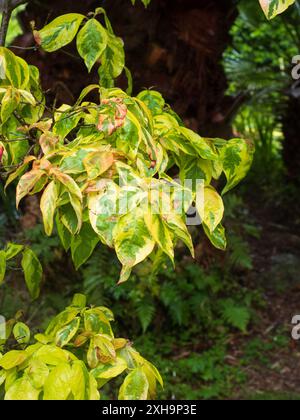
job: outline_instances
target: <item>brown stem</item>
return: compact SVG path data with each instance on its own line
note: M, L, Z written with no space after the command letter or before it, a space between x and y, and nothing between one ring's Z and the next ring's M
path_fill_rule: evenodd
M26 0L1 0L0 3L0 12L2 12L2 17L0 31L0 46L5 46L5 43L7 35L9 24L13 10L19 6L20 5L26 3Z

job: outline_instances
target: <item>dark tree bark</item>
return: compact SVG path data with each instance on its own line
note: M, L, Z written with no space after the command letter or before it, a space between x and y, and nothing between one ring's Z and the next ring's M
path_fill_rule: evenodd
M230 136L231 132L226 119L226 113L230 105L224 96L227 85L221 62L223 52L230 41L229 30L237 15L233 0L153 0L147 10L139 3L134 8L129 0L110 0L101 2L107 11L115 32L124 39L128 67L132 70L135 92L146 87L153 87L161 91L167 100L184 119L189 126L205 136ZM84 86L97 80L96 72L88 76L81 60L77 60L60 52L48 55L40 51L34 55L31 50L26 56L27 60L37 65L41 70L44 88L52 90L55 94L59 93L59 100L67 102L72 101ZM30 3L22 17L22 21L27 28L30 21L35 20L37 29L58 15L68 12L88 12L99 6L99 1L87 0L83 2L75 2L71 0L51 0ZM32 37L23 37L22 42L32 46Z
M283 131L284 135L283 152L283 157L289 180L294 183L299 184L300 182L300 116L300 102L299 98L295 98L291 97L288 102L288 104L285 115L283 118Z
M161 91L168 101L192 128L208 136L227 135L230 130L224 126L227 105L224 96L227 85L221 61L223 52L230 41L229 30L236 16L236 10L231 0L153 0L151 7L145 11L142 6L135 8L129 8L125 16L119 12L124 4L123 0L107 1L107 7L117 30L125 40L129 65L133 70L136 90L152 86Z

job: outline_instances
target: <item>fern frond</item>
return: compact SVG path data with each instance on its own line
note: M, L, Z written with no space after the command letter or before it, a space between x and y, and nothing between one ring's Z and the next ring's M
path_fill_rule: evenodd
M251 316L250 312L248 308L244 306L239 306L234 303L231 299L226 299L221 302L221 315L225 322L236 328L237 328L243 332L246 332L248 324L249 324Z

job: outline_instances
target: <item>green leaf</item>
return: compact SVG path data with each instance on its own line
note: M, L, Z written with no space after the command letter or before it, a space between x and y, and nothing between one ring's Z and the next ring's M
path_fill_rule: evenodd
M161 376L156 368L150 363L145 360L143 361L145 362L141 365L141 369L145 374L147 378L149 385L148 395L148 399L150 399L154 400L156 396L156 388L157 380L163 387L163 382Z
M204 223L203 225L204 231L206 235L214 246L218 249L222 250L226 250L227 244L224 227L220 224L220 225L216 227L216 228L212 233L210 230Z
M82 216L79 212L81 208L79 201L74 201L73 199L73 205L77 205L78 209L77 210L78 214L78 217L74 210L74 208L70 205L72 204L65 205L60 209L60 221L64 226L69 233L70 235L70 243L68 240L67 235L63 238L67 240L66 245L68 245L68 249L71 244L71 235L73 235L77 234L80 229L80 225L81 221L77 218Z
M12 384L8 390L5 395L5 400L38 400L39 398L40 390L36 389L32 384L30 380L25 376L18 379Z
M62 347L69 343L73 337L74 337L78 330L80 323L80 318L76 317L67 325L62 328L56 333L55 342L58 347Z
M70 231L66 228L64 224L60 222L58 215L57 214L56 221L56 225L58 234L63 246L66 252L70 248L71 244L71 239L72 237Z
M48 377L49 373L49 369L46 364L42 362L39 360L31 359L28 368L25 370L26 374L32 383L34 387L38 389L43 387L47 377Z
M74 111L67 109L66 111L61 113L59 118L56 121L53 127L53 133L63 139L77 126L80 120L83 116L83 112L81 110L79 111Z
M24 272L25 280L28 289L32 298L32 299L36 299L39 295L40 291L40 284L42 280L42 267L35 253L31 249L27 248L23 251L23 255L21 263Z
M24 160L23 164L20 165L17 169L17 170L10 174L8 178L7 179L5 186L5 191L9 184L10 184L16 179L23 174L23 173L27 167L30 162L36 159L34 156L27 156Z
M295 0L259 0L261 6L267 18L268 19L272 19L278 15L278 14L282 13L290 6L295 3Z
M20 102L20 94L14 89L10 87L6 90L6 92L1 102L1 116L2 124L3 124L8 120L11 115L16 109L18 106Z
M104 364L99 364L96 368L91 371L92 375L97 379L110 379L120 375L121 374L126 370L128 366L124 359L117 357L114 361Z
M43 170L35 169L28 172L21 177L17 186L16 193L16 205L18 209L19 205L19 204L22 198L29 194L30 192L44 174Z
M118 399L121 400L146 400L148 395L149 384L146 376L144 372L139 368L135 368L132 372L128 374L123 383L120 389Z
M244 307L236 305L231 299L227 299L222 302L222 310L221 310L224 320L233 326L245 333L250 320L250 313L247 307Z
M76 270L78 270L80 266L86 262L92 254L97 244L99 243L100 239L96 234L89 223L84 223L79 234L73 237L71 241L71 248L72 258L75 265Z
M192 180L192 190L196 191L198 182L203 182L207 185L209 185L212 178L212 161L201 159L202 158L195 159L195 156L185 156L181 159L180 170L180 178L183 184L187 180ZM213 161L214 162L218 161Z
M186 225L182 219L180 215L174 213L170 213L166 215L166 222L168 226L172 231L175 237L176 237L184 243L189 249L192 256L193 258L195 255L194 248L192 239Z
M125 64L125 60L124 45L122 39L114 35L109 33L108 35L107 46L104 52L101 57L102 65L99 70L100 80L102 75L107 75L113 79L118 77L122 72L124 68Z
M30 338L30 331L29 327L25 324L21 322L17 322L14 326L13 330L13 334L15 338L19 344L26 344L29 342Z
M105 334L111 336L113 336L112 330L108 319L104 313L103 311L98 308L91 308L93 309L86 310L84 313L84 326L86 331L95 334L100 334L98 333Z
M224 213L224 207L223 200L217 192L213 187L209 186L204 188L204 201L202 204L201 200L197 200L196 205L197 203L197 209L201 218L203 223L209 228L210 232L213 232L220 223L223 217Z
M69 307L67 308L52 319L47 328L45 333L50 336L55 337L56 333L64 326L68 324L77 316L81 309L78 307Z
M43 193L40 202L40 206L43 218L44 228L47 235L50 236L53 230L53 221L58 199L58 189L57 185L55 181L51 181L46 188Z
M121 217L114 229L114 242L117 255L122 264L126 267L133 267L148 257L151 253L155 245L155 241L150 237L149 232L145 223L143 211L138 208L136 208L128 214Z
M119 187L114 183L114 182L110 182L103 186L103 191L100 191L98 194L94 193L89 195L88 203L89 213L89 217L91 225L94 230L99 236L102 242L107 245L111 247L113 246L113 230L115 226L118 219L116 216Z
M160 93L156 91L150 90L144 90L138 94L137 98L143 101L151 111L153 115L153 116L162 114L164 106L165 106L165 101Z
M33 95L29 92L25 90L21 89L18 90L18 91L22 98L23 102L25 101L26 102L33 106L37 105L36 104L36 101Z
M97 178L109 169L113 165L114 161L114 153L107 151L95 151L90 153L84 158L83 163L87 173L88 179L92 180Z
M69 192L81 202L82 202L82 195L81 191L79 187L72 177L56 169L53 169L52 173L54 174L58 181L64 185Z
M93 400L97 401L100 400L100 394L98 390L98 385L96 379L91 375L93 374L89 373L89 386L90 390L89 395L89 400Z
M2 386L6 379L6 371L2 369L1 371L0 369L0 386Z
M74 234L76 234L81 230L83 218L82 211L83 213L82 203L77 197L71 194L69 194L70 203L73 209L77 219L77 224Z
M58 17L51 22L42 29L38 31L34 31L34 36L37 43L39 45L47 52L52 52L57 50L68 44L73 40L77 33L81 23L84 18L81 14L72 13L70 14L66 14Z
M72 391L71 387L72 379L72 370L69 364L66 363L62 363L53 368L45 382L44 389L44 393L43 400L68 400L69 395Z
M228 141L225 146L221 150L221 159L223 162L223 169L227 179L227 184L221 193L224 194L234 187L245 177L249 170L251 166L253 158L254 151L254 147L245 140L237 138Z
M29 82L29 67L27 63L22 59L18 57L8 49L4 47L0 47L0 55L1 77L4 85L11 85L16 88L26 88Z
M84 88L79 96L79 97L76 102L75 105L76 106L80 105L84 98L92 91L96 89L99 91L100 90L100 86L96 84L91 84L93 85L89 85Z
M0 367L1 367L6 370L9 370L21 364L28 358L28 354L24 351L18 350L12 350L5 354L0 358Z
M172 262L174 262L174 247L171 232L167 225L162 219L160 215L154 213L149 209L144 216L145 223L151 236L165 254L168 255Z
M86 367L84 362L79 360L74 362L72 366L71 381L71 388L74 400L89 400L90 384L90 380L89 373Z
M94 342L94 338L93 336L90 340L89 349L88 347L87 356L87 360L88 366L92 369L96 367L98 365L99 361L97 355L97 349Z
M0 252L0 286L3 282L5 277L6 271L6 259L7 261L6 252L2 250Z
M86 304L86 296L82 294L78 293L76 293L73 297L72 301L71 306L77 307L81 309L85 308Z
M35 352L34 357L35 360L38 360L48 365L51 365L56 366L62 364L63 364L69 360L68 354L69 353L64 350L60 348L53 345L44 345L41 347Z
M130 277L132 272L132 268L128 266L124 265L123 264L121 271L119 280L118 284L121 284L127 281Z
M6 255L6 260L8 260L12 259L18 255L24 248L24 246L22 245L17 244L13 243L8 243L6 247L5 253Z
M98 334L94 336L94 345L96 349L97 353L97 357L100 362L105 363L109 362L115 359L116 357L116 352L110 336L99 334Z
M77 39L77 48L80 55L84 60L89 72L104 51L107 45L108 37L107 32L103 26L94 18L88 21L83 27L78 34Z
M205 139L199 136L198 134L191 130L187 128L183 127L178 127L177 130L179 132L188 140L193 147L203 159L213 160L218 159L218 155L212 144L211 144Z

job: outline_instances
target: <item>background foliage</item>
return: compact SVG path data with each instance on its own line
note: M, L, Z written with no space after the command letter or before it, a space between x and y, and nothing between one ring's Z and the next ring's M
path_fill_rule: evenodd
M50 238L45 236L37 203L22 202L19 210L15 211L13 187L1 192L0 236L2 261L6 261L6 277L1 287L0 312L16 320L15 336L19 337L17 329L25 324L30 326L31 338L45 330L51 318L66 307L74 294L83 291L94 305L111 307L116 316L115 331L118 336L130 336L141 353L158 367L164 379L165 388L158 388L158 397L185 399L249 398L270 399L298 399L298 386L293 367L298 361L294 343L290 341L290 315L297 312L299 251L298 183L290 175L295 166L285 152L289 140L285 127L294 90L290 74L292 57L298 52L297 22L299 18L296 6L270 22L266 21L255 2L239 2L239 15L231 29L232 42L224 54L224 66L229 83L226 100L233 104L228 118L234 129L234 137L250 138L256 147L253 166L247 179L235 192L224 196L225 214L223 222L226 226L228 246L226 253L214 250L205 235L196 228L189 229L195 248L195 261L186 251L184 245L178 244L175 252L176 270L168 259L163 260L159 271L153 270L149 260L135 268L129 281L121 286L116 286L121 266L115 255L106 247L98 242L89 260L80 261L78 272L63 249L55 227ZM36 282L41 288L40 298L32 302L26 289L22 267L22 251L30 249L43 266L44 274ZM101 398L115 398L122 382L118 379L101 387ZM27 343L10 339L7 343L8 347L22 352ZM11 258L11 241L19 245L18 253ZM105 83L111 83L111 72L106 69L105 79ZM151 13L155 0L145 10L140 6L143 13ZM186 125L193 127L193 121L184 117ZM219 185L212 184L220 190L225 183L224 178ZM126 64L134 71L134 60ZM123 79L124 91L128 86L128 79ZM96 64L90 72L97 76ZM29 334L26 329L21 340Z

